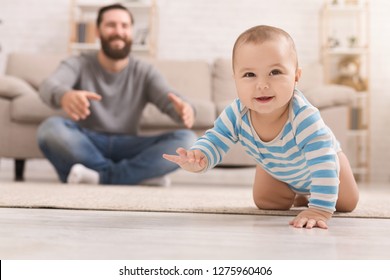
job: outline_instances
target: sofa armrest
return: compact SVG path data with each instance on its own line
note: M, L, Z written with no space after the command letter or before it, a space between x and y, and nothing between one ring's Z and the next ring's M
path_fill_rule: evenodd
M324 85L308 89L303 92L304 96L316 107L319 109L336 106L346 105L349 106L353 101L357 92L352 88L347 86L339 85L334 85L330 84L328 85Z
M0 97L8 99L13 99L22 95L31 94L37 95L37 93L35 89L29 84L25 81L17 77L5 75L4 76L0 76Z

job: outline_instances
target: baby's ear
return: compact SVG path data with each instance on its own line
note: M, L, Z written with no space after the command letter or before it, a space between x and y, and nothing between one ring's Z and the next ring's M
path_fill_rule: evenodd
M298 82L300 78L302 73L302 69L301 68L297 68L295 76L295 82Z

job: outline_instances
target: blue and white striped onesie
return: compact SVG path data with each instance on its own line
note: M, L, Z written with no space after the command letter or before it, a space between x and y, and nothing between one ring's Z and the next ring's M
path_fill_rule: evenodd
M199 149L207 156L208 164L205 170L210 169L219 163L227 152L232 144L239 142L243 145L247 153L271 175L275 178L286 183L295 192L301 194L310 194L309 207L318 208L325 211L334 212L338 195L339 177L339 166L337 152L341 151L339 144L331 130L324 123L317 108L310 104L300 91L295 90L289 109L289 117L279 135L269 142L263 142L256 133L250 119L249 109L244 106L238 98L223 111L214 124L213 128L208 130L205 135L199 138L191 149Z

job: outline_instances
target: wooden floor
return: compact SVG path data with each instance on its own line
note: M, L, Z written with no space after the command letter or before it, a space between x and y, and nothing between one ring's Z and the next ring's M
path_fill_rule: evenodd
M314 229L296 229L288 225L289 217L242 215L136 212L35 209L0 208L0 259L142 259L146 260L159 259L176 259L180 260L197 259L254 259L287 260L324 259L328 260L349 259L384 259L390 260L390 219L333 218L330 222L328 230ZM1 180L9 180L9 174L5 175L2 168Z
M289 217L256 216L246 215L225 215L170 213L155 213L133 212L64 210L44 209L4 209L0 210L0 259L183 259L332 259L390 259L390 220L373 219L335 218L330 222L330 230L315 229L296 229L288 226Z

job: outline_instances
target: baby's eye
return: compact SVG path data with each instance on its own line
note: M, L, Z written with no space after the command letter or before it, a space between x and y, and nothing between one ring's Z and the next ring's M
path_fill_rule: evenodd
M255 74L252 72L248 72L244 74L243 77L255 77Z
M270 72L270 76L282 74L283 73L279 70L275 69Z

